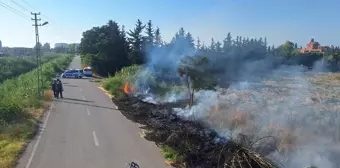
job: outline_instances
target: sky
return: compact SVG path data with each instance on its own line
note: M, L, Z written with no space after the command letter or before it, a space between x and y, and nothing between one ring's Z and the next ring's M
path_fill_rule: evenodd
M3 46L16 47L33 47L35 44L35 37L33 23L30 12L40 12L42 21L49 21L48 25L39 28L40 39L41 43L50 42L52 47L55 43L79 43L83 32L90 29L95 26L100 26L105 24L110 20L115 21L121 25L125 25L126 29L132 29L138 18L145 23L149 20L152 20L153 24L159 27L164 40L169 41L181 26L196 38L198 37L206 44L210 44L211 38L222 41L230 31L233 37L239 36L248 37L267 37L268 43L277 46L288 40L295 42L303 46L312 38L324 45L340 45L340 14L338 10L340 7L340 0L286 0L282 1L278 0L100 0L96 1L92 0L0 0L0 13L1 17L0 36ZM24 14L23 17L3 7L1 4L5 4Z

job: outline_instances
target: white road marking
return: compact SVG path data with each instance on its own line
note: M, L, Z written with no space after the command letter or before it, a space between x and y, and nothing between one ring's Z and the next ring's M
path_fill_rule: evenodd
M88 116L89 114L90 116L90 112L88 108L86 108Z
M94 141L95 146L99 146L99 144L95 131L93 131L93 135Z
M46 128L47 124L51 111L52 107L53 107L53 103L52 103L49 110L47 111L47 115L44 123L39 133L38 138L33 148L32 152L26 165L25 168L29 168L32 162L34 156L36 152L37 148L39 144L43 134L42 134Z
M83 96L83 100L86 100L85 96Z

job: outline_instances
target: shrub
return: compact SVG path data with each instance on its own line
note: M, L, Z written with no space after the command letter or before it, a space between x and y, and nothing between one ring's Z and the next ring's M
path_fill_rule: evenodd
M132 66L125 67L123 68L112 77L102 80L102 82L101 82L104 88L114 95L116 96L120 96L122 93L122 89L124 85L126 82L133 83L134 83L137 78L137 76L140 72L141 70L141 66L136 65L132 65Z

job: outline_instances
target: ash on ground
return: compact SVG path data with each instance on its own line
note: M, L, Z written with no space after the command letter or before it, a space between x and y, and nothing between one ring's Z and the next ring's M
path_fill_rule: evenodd
M210 109L208 112L194 107L190 109L176 109L181 114L190 114L190 116L181 115L188 119L193 118L204 122L207 127L212 128L222 136L239 143L246 147L290 168L301 167L305 167L309 165L314 165L318 167L337 167L340 157L340 88L340 76L336 74L329 74L307 73L306 74L297 76L291 75L286 75L261 81L255 82L242 81L231 85L229 89L220 88L217 92L203 91L210 95L205 103Z

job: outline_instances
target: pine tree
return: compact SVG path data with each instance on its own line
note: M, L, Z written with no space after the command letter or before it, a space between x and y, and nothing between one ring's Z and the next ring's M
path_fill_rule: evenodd
M195 46L194 40L195 41L192 36L191 33L188 32L185 37L186 41L187 41L188 47L194 48Z
M155 31L154 37L155 41L155 45L158 47L160 47L161 46L163 42L162 41L160 30L158 27L157 27Z
M215 50L216 52L216 45L214 39L215 38L211 38L210 50L214 52Z
M126 54L127 53L131 52L130 51L130 48L128 43L126 35L125 27L126 26L122 25L120 34L121 40L124 46Z
M146 32L145 32L147 36L146 39L145 43L149 46L153 46L154 44L154 40L155 42L154 37L154 31L153 27L152 22L150 19L146 25L146 29L145 27L146 31L145 29Z
M215 45L216 46L215 49L216 47L216 52L221 53L222 51L222 43L218 41L217 41Z
M198 36L197 38L196 49L199 50L201 49L201 42Z
M185 35L185 31L183 27L181 27L178 32L178 35L182 37L186 36Z
M227 35L227 36L223 41L223 51L225 52L229 52L231 50L232 44L232 37L230 31Z
M132 50L129 57L131 60L133 64L139 64L143 63L144 59L144 55L142 53L142 45L143 41L142 32L145 27L142 22L138 19L136 24L134 30L130 30L128 33L129 36L128 40L131 46L131 50Z

